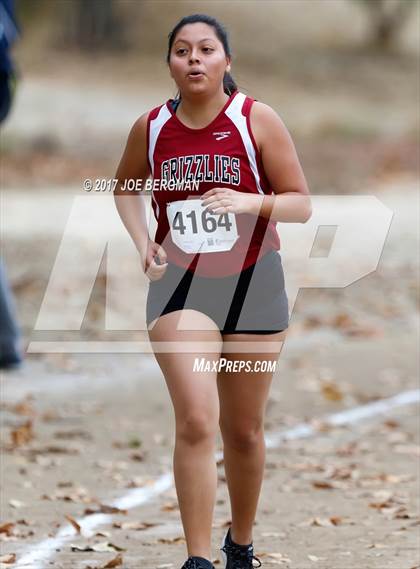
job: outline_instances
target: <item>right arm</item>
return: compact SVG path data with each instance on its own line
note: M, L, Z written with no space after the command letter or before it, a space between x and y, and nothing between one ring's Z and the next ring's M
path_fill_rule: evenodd
M150 170L147 159L147 123L148 113L145 113L136 121L130 131L124 152L116 172L115 177L118 181L113 193L116 206L122 221L140 254L143 269L151 280L157 280L161 278L167 269L166 253L162 247L149 238L144 197L139 190L125 191L121 189L126 180L136 180L141 179L143 188L146 180L150 175ZM154 258L157 253L162 264L156 264Z

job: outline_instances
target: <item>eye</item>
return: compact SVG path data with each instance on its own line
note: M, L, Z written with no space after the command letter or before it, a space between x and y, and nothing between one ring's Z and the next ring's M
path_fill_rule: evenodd
M214 51L213 48L209 47L204 47L203 50L205 52L210 52Z
M179 48L176 50L176 54L178 55L181 55L187 51L186 48Z

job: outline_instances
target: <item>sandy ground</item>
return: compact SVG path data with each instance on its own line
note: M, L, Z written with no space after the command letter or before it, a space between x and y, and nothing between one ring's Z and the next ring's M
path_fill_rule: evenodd
M418 168L418 156L413 152L418 129L418 109L413 98L415 69L400 62L348 66L341 55L334 66L322 56L305 59L306 77L300 59L293 72L264 80L239 71L236 78L251 94L277 107L293 133L301 137L310 180L317 176L319 193L340 194L357 192L376 196L395 213L376 270L344 288L319 288L309 281L298 293L267 407L266 432L269 437L307 422L315 428L310 437L284 441L280 446L268 449L264 484L254 534L255 552L264 565L297 569L411 569L419 566L419 433L418 406L408 405L339 427L326 428L324 417L418 388L418 210L418 178L398 176ZM94 515L85 514L130 492L150 489L159 477L171 471L174 428L173 414L165 383L152 354L117 354L110 349L106 354L28 354L22 369L1 375L2 523L0 530L2 555L33 555L29 569L100 569L121 553L125 569L177 568L183 564L186 550L173 486L139 507L116 513L92 531ZM85 177L112 176L130 125L140 113L173 95L164 64L155 70L153 85L143 82L135 64L115 81L107 66L72 68L55 69L46 79L26 73L2 141L7 154L2 196L4 256L16 299L26 349L31 341L140 340L144 333L104 330L105 264L100 267L81 330L34 330L74 197L82 193L80 181ZM109 226L105 217L100 231L89 231L89 217L80 217L68 260L74 273L63 288L56 314L67 316L66 307L79 306L93 249ZM214 526L213 555L218 560L218 548L230 517L227 488L221 463ZM53 543L46 558L40 544L69 526L66 516L83 520L81 534ZM283 251L287 285L296 266L293 243ZM330 131L344 133L341 145L333 138L324 155L314 152L316 139L322 144ZM105 542L115 545L108 552L72 551L72 547ZM379 158L371 137L387 139L388 146ZM124 297L111 307L117 312L127 308ZM121 267L129 267L129 255L120 257ZM82 159L102 161L89 169ZM384 177L370 178L377 165ZM407 146L398 138L408 136ZM329 175L335 162L335 178Z
M71 358L84 372L60 372L58 361L28 362L26 371L8 376L4 388L7 401L20 400L22 394L34 393L26 411L34 410L34 441L4 455L3 478L8 499L22 502L17 509L4 503L5 520L15 522L16 541L12 539L4 544L4 551L18 553L57 531L65 522L65 514L78 518L89 507L97 509L96 501L107 504L134 486L140 486L170 469L173 438L173 418L163 380L156 369L141 370L136 358L108 356L97 363L92 356ZM267 453L267 468L255 531L256 553L266 565L279 560L284 567L363 568L408 568L415 565L418 554L418 500L416 482L419 449L417 409L414 405L359 424L319 433L307 440L289 441ZM333 352L322 343L307 350L303 359L297 346L283 351L279 370L274 381L267 414L267 434L343 409L414 387L416 370L412 360L405 356L411 337L402 336L392 352L388 342L344 341ZM174 567L181 566L186 554L183 540L174 491L169 490L151 502L124 514L114 515L114 522L145 522L157 525L140 531L114 528L110 523L97 529L107 532L102 536L84 537L75 536L55 551L53 567L101 566L116 554L71 552L70 545L109 541L123 549L124 567L137 568ZM221 465L214 528L214 557L226 523L230 518L227 492ZM335 403L326 399L320 386L319 370L325 369L326 361L343 398ZM24 419L8 411L2 427L7 431ZM356 376L352 363L356 353L362 361L369 360L373 369L360 368ZM37 389L35 378L50 379Z
M289 334L283 348L267 408L266 432L269 436L307 421L317 428L309 438L285 441L277 448L268 449L265 479L254 534L255 552L264 564L303 569L411 569L419 564L419 505L418 486L420 442L417 405L407 405L350 425L326 429L321 418L338 411L357 407L418 387L418 268L415 251L418 247L416 184L403 181L376 190L383 202L395 212L377 271L345 288L301 289L294 307ZM38 544L68 525L65 515L78 519L90 508L95 510L136 488L146 488L161 475L171 470L174 426L172 409L163 377L151 354L30 354L21 370L2 374L2 449L3 523L1 536L3 554L37 553ZM8 212L17 212L25 202L25 213L8 217L5 223L5 256L10 277L18 298L18 309L26 344L35 339L104 339L101 306L104 296L104 280L97 281L82 332L34 332L34 325L60 241L70 197L63 192L36 194L22 191L3 193ZM51 557L32 567L78 568L101 567L118 555L114 548L106 552L72 551L71 546L109 542L122 549L123 568L180 567L185 559L185 545L173 486L149 502L123 513L114 513L111 520L90 532L82 523L82 535L74 535L53 549ZM213 553L218 560L218 547L230 517L227 489L220 463L217 505L215 511ZM82 259L89 247L81 233L78 252ZM35 222L28 233L28 211Z

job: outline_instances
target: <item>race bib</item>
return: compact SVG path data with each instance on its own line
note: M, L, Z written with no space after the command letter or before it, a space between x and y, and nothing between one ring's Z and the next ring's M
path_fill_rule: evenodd
M231 250L238 238L235 213L212 214L204 209L201 199L190 199L171 202L167 204L167 214L172 240L180 249L187 253L194 253L219 252Z

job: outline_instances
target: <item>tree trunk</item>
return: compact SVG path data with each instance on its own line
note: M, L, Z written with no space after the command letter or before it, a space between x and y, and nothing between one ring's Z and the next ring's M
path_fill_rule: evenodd
M371 38L370 42L373 47L380 50L388 50L395 42L397 36L408 17L410 11L415 5L415 1L411 0L393 0L390 2L387 0L361 0L367 11L370 22L371 34Z
M74 17L72 18L74 25L72 36L75 44L82 49L87 50L112 50L121 47L123 35L121 26L115 13L115 9L114 0L73 0Z

